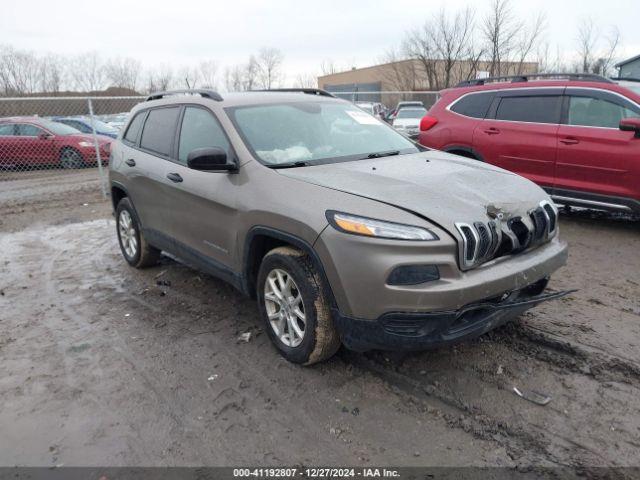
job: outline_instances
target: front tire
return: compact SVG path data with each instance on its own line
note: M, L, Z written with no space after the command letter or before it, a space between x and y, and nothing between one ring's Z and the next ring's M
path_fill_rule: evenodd
M125 196L118 204L116 211L116 227L120 248L123 256L130 265L136 268L143 268L155 265L159 261L161 251L150 245L146 240L140 228L140 223L129 199Z
M264 321L266 330L271 340L284 358L293 363L309 365L328 359L336 353L341 343L331 315L330 304L324 290L320 276L307 255L302 251L289 247L280 247L271 251L264 257L258 274L257 285L257 293L259 308Z

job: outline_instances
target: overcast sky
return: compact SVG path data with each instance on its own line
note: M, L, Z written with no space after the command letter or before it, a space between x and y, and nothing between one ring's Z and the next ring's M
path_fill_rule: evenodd
M244 61L262 46L276 47L285 54L285 70L291 80L299 73L317 73L322 59L331 59L341 67L366 66L376 63L387 49L399 43L406 31L423 23L426 18L443 7L451 11L471 5L479 18L486 12L491 1L435 0L393 0L383 1L329 0L213 1L182 0L169 2L140 0L78 1L66 0L5 1L0 8L0 43L41 52L49 51L64 54L95 50L106 56L130 56L141 60L145 66L168 62L176 67L212 58L223 66ZM554 52L557 44L568 56L576 47L576 28L581 18L592 17L605 34L614 24L620 29L623 42L619 56L624 58L640 54L640 0L512 0L512 11L523 18L530 18L540 11L546 12L548 25L546 37Z

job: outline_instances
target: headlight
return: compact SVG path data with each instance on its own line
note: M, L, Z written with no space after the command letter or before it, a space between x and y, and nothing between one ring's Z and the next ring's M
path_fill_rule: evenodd
M87 141L80 141L78 144L79 146L84 147L93 147L94 145L94 143Z
M389 222L332 211L328 211L326 215L328 220L334 228L341 232L365 236L389 239L417 241L429 241L438 240L438 236L434 233L427 229L419 227Z

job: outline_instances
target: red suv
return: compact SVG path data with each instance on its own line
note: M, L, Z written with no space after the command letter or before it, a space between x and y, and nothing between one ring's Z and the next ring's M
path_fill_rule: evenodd
M478 80L463 83L441 93L441 98L421 121L419 141L425 146L480 160L520 174L540 185L560 204L640 213L640 94L602 76L577 75L537 75Z
M97 158L94 140L92 135L82 133L76 129L67 125L37 117L30 118L24 117L0 118L0 167L11 168L24 168L32 166L59 166L63 168L79 168L97 163ZM108 162L111 138L98 135L98 143L102 162L105 166Z

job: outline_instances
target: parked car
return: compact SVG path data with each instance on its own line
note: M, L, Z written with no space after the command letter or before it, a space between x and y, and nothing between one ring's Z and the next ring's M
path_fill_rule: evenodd
M4 167L19 168L44 165L66 168L79 168L97 163L97 158L94 140L93 136L82 133L76 129L64 124L37 117L0 118L0 166ZM102 163L106 165L109 157L111 137L97 136Z
M422 118L427 114L427 110L424 108L406 107L399 110L392 124L395 129L401 133L413 139L417 139L419 132L419 125Z
M370 114L378 118L382 119L386 110L385 106L381 103L375 102L354 102L358 107Z
M640 95L640 79L636 78L612 78L617 84L623 87L627 88L631 90L636 94Z
M94 119L93 126L90 118L84 117L53 117L52 120L72 127L86 134L92 134L94 126L97 134L113 138L117 137L119 130L108 124L98 119Z
M127 113L121 113L123 114L108 115L103 118L103 121L116 130L120 131L126 122L127 118Z
M118 239L124 260L138 269L155 264L163 250L187 263L226 280L257 302L267 334L282 355L294 363L311 364L333 356L341 343L352 349L422 349L477 336L511 319L537 303L561 296L567 292L543 293L550 275L567 261L567 246L558 237L557 212L544 191L528 180L495 167L440 152L428 151L349 103L321 90L305 89L298 92L267 91L224 94L203 90L154 94L134 108L123 136L113 143L110 182Z
M419 101L400 101L394 109L387 113L386 120L387 122L392 123L395 118L400 110L404 108L424 108L423 102Z
M543 187L558 204L640 213L640 93L596 75L537 75L465 82L458 87L446 90L421 123L420 143L426 146L475 159L521 174Z

